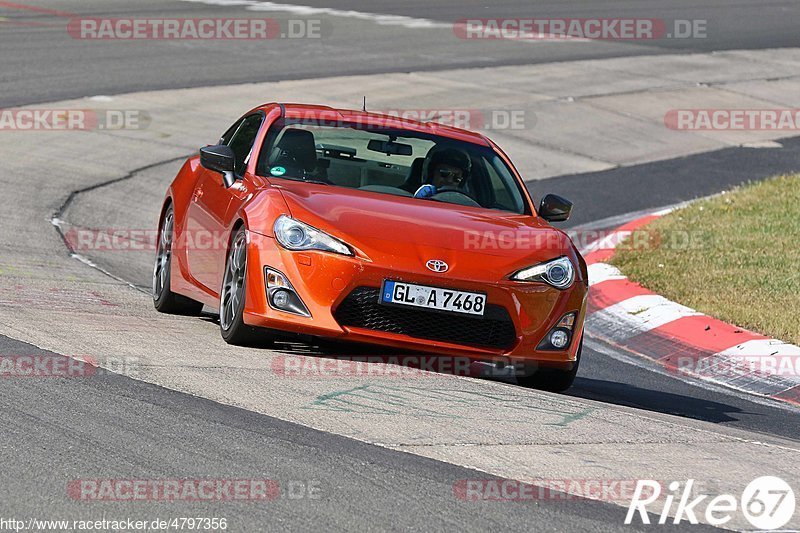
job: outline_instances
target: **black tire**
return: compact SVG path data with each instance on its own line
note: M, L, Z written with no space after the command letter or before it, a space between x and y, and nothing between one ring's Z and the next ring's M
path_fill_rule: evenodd
M153 273L152 292L155 309L162 313L193 316L199 315L203 309L203 304L182 295L177 294L171 291L171 264L174 223L174 212L171 205L164 214L161 225Z
M233 235L226 260L222 285L220 291L220 330L222 338L229 344L243 346L269 346L274 339L269 330L246 325L243 320L243 310L245 305L247 260L247 244L246 231L244 227L240 227Z
M548 368L541 368L522 376L517 376L517 383L522 386L546 391L559 393L568 390L572 385L577 374L581 358L583 339L581 339L581 343L578 349L576 360L571 370L564 370Z

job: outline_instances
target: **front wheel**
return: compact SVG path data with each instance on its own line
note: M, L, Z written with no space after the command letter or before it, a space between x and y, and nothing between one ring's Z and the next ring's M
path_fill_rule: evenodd
M552 392L564 392L572 386L578 370L581 358L583 340L582 338L577 353L576 360L571 370L564 370L548 368L537 369L532 373L517 377L517 383L522 386Z
M268 344L273 340L268 331L245 324L243 320L243 311L245 303L247 272L247 236L245 228L241 226L234 235L227 258L224 276L220 294L220 326L221 336L228 344L246 346L257 344Z

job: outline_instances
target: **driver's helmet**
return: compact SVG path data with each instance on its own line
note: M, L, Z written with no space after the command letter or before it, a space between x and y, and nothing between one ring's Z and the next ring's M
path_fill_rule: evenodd
M462 169L463 173L464 179L468 178L471 170L471 159L464 151L454 148L445 148L434 152L431 156L427 168L428 172L425 182L430 183L433 181L435 169L441 164L445 164Z

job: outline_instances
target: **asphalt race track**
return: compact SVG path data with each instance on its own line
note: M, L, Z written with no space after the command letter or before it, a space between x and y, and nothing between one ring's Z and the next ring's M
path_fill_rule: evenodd
M671 374L595 339L587 338L578 379L566 395L521 389L510 379L479 379L441 374L399 379L391 374L289 378L277 370L286 357L319 362L327 356L316 342L291 339L269 348L231 348L222 341L213 309L198 318L159 316L148 293L153 251L124 253L68 249L62 237L74 228L155 228L164 190L186 157L211 142L247 107L280 98L356 108L366 92L373 107L531 108L528 132L489 132L530 175L527 184L536 199L551 191L575 201L575 215L564 228L611 227L638 213L714 194L747 181L800 170L800 138L796 134L713 137L664 134L660 116L639 111L661 95L687 106L737 105L798 107L800 4L790 1L583 1L423 2L307 1L307 9L261 2L33 0L28 3L0 2L0 107L145 110L149 123L139 130L0 133L0 355L82 358L94 363L85 379L0 378L0 459L0 519L22 519L28 531L47 528L27 520L170 519L189 516L226 518L228 530L616 531L643 525L623 525L631 492L612 498L583 497L563 485L542 497L519 501L470 501L459 487L474 479L482 482L695 480L710 494L737 494L758 475L777 475L800 491L800 408ZM540 42L466 41L453 37L452 22L469 17L635 17L708 20L708 38L646 41ZM311 17L320 20L323 38L258 41L85 41L69 38L64 25L75 16L116 18ZM75 496L74 483L90 480L267 479L278 491L264 501L87 501ZM707 525L666 524L647 529L711 529ZM753 529L740 514L724 528ZM785 528L800 528L800 511Z
M790 0L759 2L721 2L717 0L654 2L643 3L630 0L578 1L521 1L487 2L448 0L434 3L416 0L412 2L368 1L336 2L313 1L300 4L428 19L443 23L433 30L363 24L344 17L320 15L325 40L324 47L298 45L298 41L274 40L268 49L251 43L151 42L145 46L114 43L107 47L63 38L63 23L73 15L88 16L100 14L113 18L157 16L166 18L223 16L244 11L201 2L194 4L171 0L61 0L34 4L57 12L26 9L3 9L3 15L20 25L4 24L1 40L3 72L14 71L16 76L4 77L0 105L6 106L55 101L97 94L111 94L150 89L162 89L320 77L336 75L433 70L448 68L524 64L593 58L736 49L763 49L796 45L797 4ZM708 19L708 38L700 40L640 41L623 43L603 40L588 47L578 43L539 43L532 45L509 42L464 42L453 38L453 30L446 25L469 17L641 17L670 19ZM277 10L274 17L285 20L290 16Z

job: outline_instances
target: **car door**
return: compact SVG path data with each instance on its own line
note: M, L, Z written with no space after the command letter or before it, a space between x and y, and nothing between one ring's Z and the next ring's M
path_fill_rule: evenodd
M189 242L188 263L191 276L210 294L218 295L224 269L227 239L227 216L232 200L240 201L243 193L242 180L256 136L263 121L263 114L254 114L246 117L230 128L219 143L229 145L235 154L237 182L230 188L225 188L221 174L201 167L198 172L198 177L187 214L187 225Z

